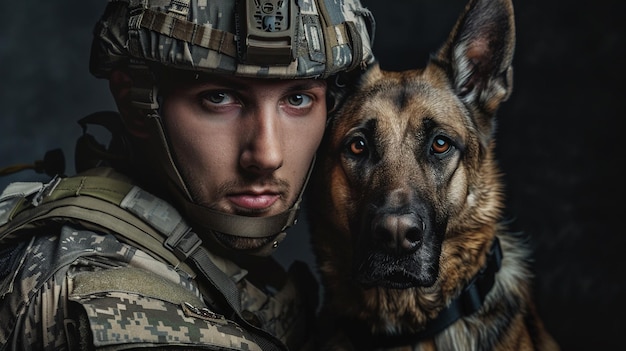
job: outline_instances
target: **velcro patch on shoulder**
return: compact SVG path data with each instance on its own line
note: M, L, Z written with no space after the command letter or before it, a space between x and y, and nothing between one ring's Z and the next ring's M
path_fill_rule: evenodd
M103 293L84 295L71 295L69 299L80 304L86 313L93 340L94 346L117 348L114 346L127 345L137 347L152 345L182 346L203 349L244 350L261 350L248 333L235 323L231 321L223 322L212 321L206 318L198 318L185 313L181 305L154 298L148 297L126 292L103 292Z
M195 294L190 287L185 285L184 277L178 283L166 278L164 275L159 275L141 268L133 267L115 267L117 268L89 271L84 271L77 273L72 277L73 285L72 294L84 296L91 294L96 294L102 292L119 291L132 292L142 296L147 296L175 303L188 302L195 305L202 304L200 297ZM155 266L160 263L154 262Z

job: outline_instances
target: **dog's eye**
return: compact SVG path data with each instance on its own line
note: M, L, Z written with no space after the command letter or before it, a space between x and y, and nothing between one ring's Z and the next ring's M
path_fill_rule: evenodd
M351 141L349 145L349 149L352 154L356 155L360 155L364 154L367 150L367 146L365 141L364 139L359 137Z
M447 152L452 146L450 140L444 137L440 136L439 136L434 139L432 144L431 147L432 152L436 154L442 154Z

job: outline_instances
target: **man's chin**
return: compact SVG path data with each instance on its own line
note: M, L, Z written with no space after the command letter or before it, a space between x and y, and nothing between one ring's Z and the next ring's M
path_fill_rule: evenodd
M278 234L269 236L261 238L249 238L236 236L217 232L214 232L215 237L221 244L227 248L232 250L243 251L253 251L257 250L270 243L274 241Z

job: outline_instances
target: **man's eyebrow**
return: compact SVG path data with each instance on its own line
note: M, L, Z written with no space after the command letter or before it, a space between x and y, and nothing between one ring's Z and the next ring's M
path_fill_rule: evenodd
M207 76L200 76L200 79L198 80L198 84L203 85L218 85L239 90L245 89L249 87L246 82L235 78L231 78L223 76L215 75L209 75Z
M221 76L215 75L207 75L205 76L200 76L196 79L197 85L216 85L231 89L244 91L250 89L250 86L247 81L236 77ZM276 79L275 82L287 82L292 83L284 87L286 91L302 91L326 87L326 81L321 79L304 79L282 80ZM265 81L269 81L266 78Z
M290 85L287 89L287 90L294 91L305 90L309 90L318 88L322 88L326 87L326 83L324 80L314 79L310 79L306 80L301 80L303 81L294 80L292 81L296 84Z

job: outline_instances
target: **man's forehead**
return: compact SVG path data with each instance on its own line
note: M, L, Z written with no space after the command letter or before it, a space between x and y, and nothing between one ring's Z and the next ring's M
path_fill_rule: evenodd
M201 85L218 85L228 87L234 89L247 89L252 87L273 86L292 87L302 89L310 89L326 86L326 80L310 78L306 79L286 79L247 77L240 77L229 75L188 72L171 72L168 76L172 83L194 86Z
M300 85L313 86L326 86L326 80L312 78L306 79L285 79L269 78L247 77L240 77L228 75L210 74L203 74L195 77L196 81L200 82L215 83L227 85L239 86L262 85L292 85L296 86Z

